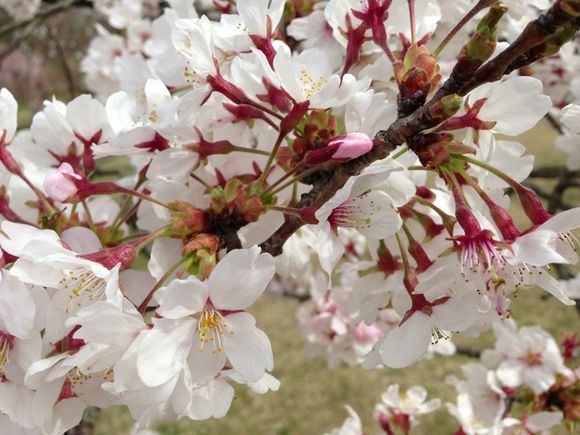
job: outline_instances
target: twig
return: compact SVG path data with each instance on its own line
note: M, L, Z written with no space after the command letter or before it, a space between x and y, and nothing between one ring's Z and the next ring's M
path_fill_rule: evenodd
M54 4L52 4L40 10L37 14L30 18L23 20L10 23L0 29L0 38L1 38L19 29L27 26L33 22L39 20L43 20L51 16L64 11L73 6L84 7L92 7L93 5L92 1L82 0L65 0Z
M477 350L471 348L461 347L457 347L456 352L457 354L467 356L473 358L480 358L481 354L481 352Z
M75 97L77 93L77 87L75 82L74 75L67 60L67 57L64 49L60 41L54 32L51 32L51 36L55 42L57 54L65 76L67 84L68 91L71 99Z
M36 21L30 22L18 36L19 37L14 38L2 52L0 52L0 64L13 52L19 48L22 44L33 32L36 28Z

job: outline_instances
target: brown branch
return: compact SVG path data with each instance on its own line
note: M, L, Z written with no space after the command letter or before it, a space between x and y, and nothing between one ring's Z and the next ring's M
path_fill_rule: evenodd
M35 21L31 21L13 40L0 52L0 64L12 53L18 49L22 44L34 31L37 27Z
M563 128L560 122L555 118L553 114L549 113L545 114L545 118L548 122L559 134L563 134L564 132Z
M530 175L530 177L537 178L560 178L565 177L580 178L580 171L569 171L566 167L557 165L555 166L543 166L535 168Z
M456 350L456 354L457 354L473 358L480 358L481 354L481 352L477 350L470 348L462 347L458 346Z
M57 32L51 32L51 36L55 43L56 49L61 66L67 83L67 87L70 98L72 99L76 96L77 92L77 88L73 72L68 62L66 53L56 33Z
M450 77L440 88L431 100L412 114L396 121L386 130L379 131L374 138L374 147L369 153L342 165L329 177L323 177L315 182L310 192L303 195L297 207L319 207L331 198L346 182L350 177L358 174L366 167L375 161L385 158L394 149L425 130L435 127L446 118L437 115L443 98L455 94L463 96L480 85L500 79L517 58L542 42L559 27L576 19L572 12L568 12L571 3L578 0L558 0L550 9L528 24L519 37L504 51L478 69L473 75L465 74L456 67ZM297 217L291 216L268 240L261 245L263 250L273 255L281 255L283 243L304 223Z
M65 0L52 4L51 4L46 7L41 9L38 13L31 18L19 21L15 21L6 25L0 29L0 38L29 25L30 24L36 21L41 21L49 17L65 11L73 6L77 6L81 7L88 6L92 7L92 2L83 0Z

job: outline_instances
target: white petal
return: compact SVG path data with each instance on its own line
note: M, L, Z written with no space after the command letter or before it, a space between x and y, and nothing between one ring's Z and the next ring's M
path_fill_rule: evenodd
M193 348L188 357L188 365L191 372L191 377L196 384L202 384L209 381L219 374L220 371L224 368L227 358L224 351L214 351L212 343L206 343L204 347L202 348L198 335L194 335Z
M543 411L531 415L527 418L526 423L526 427L532 431L537 432L550 429L550 428L561 423L563 416L562 412L551 412Z
M556 233L564 233L580 227L580 207L576 207L568 210L563 211L553 216L547 221L538 227L537 230L548 230L552 231Z
M191 349L192 341L195 325L194 319L186 319L178 321L167 319L154 319L154 328L147 332L141 344L137 361L138 375L145 385L153 387L166 383L174 377L183 369L187 356Z
M385 365L392 368L401 368L409 366L419 359L426 351L431 340L432 330L431 319L426 315L420 312L416 312L400 326L390 331L385 338L381 346L380 351L381 357Z
M233 334L226 330L222 338L226 354L231 363L233 368L239 372L248 382L256 382L264 375L265 371L273 369L273 356L270 342L266 334L255 326L255 318L251 315L247 313L237 313L226 316L226 320Z
M17 115L18 105L12 94L5 88L0 89L0 138L6 131L5 138L6 143L10 143L12 140L16 131L17 125Z
M207 302L209 293L208 287L195 276L190 276L185 279L175 279L167 286L161 288L155 293L156 298L160 305L157 311L162 317L173 319L177 319L200 312Z
M518 237L512 245L513 252L518 262L522 262L535 266L544 266L551 263L567 263L566 259L555 250L556 246L556 240L557 234L548 230L541 230L539 228L531 232Z
M517 361L508 360L501 363L496 371L498 378L505 386L510 387L516 387L520 386L523 382L522 376L522 372L524 369L523 364Z
M275 273L275 265L271 254L260 254L260 248L256 246L249 249L238 249L230 251L217 265L207 282L210 292L210 298L214 306L221 310L243 310L253 304L262 294Z
M91 229L84 227L73 227L66 230L61 233L62 240L71 248L71 250L81 255L93 253L102 248L102 245L97 235Z
M26 338L31 332L33 327L36 310L35 302L27 286L14 277L9 274L6 270L2 270L0 286L0 326L4 326L5 330L11 334L19 338Z
M203 420L211 418L221 418L225 416L231 405L234 395L234 389L224 380L219 378L212 381L207 384L195 389L192 393L192 402L188 413L188 417L194 420Z
M552 276L545 270L535 270L534 272L535 280L536 284L557 298L566 305L573 305L576 303L568 295L566 291L556 279Z
M379 239L385 239L395 234L401 227L402 221L399 215L393 208L391 198L386 193L378 191L372 191L367 194L360 196L356 199L355 205L359 208L360 220L353 225L361 234L369 238ZM369 219L366 221L362 219Z

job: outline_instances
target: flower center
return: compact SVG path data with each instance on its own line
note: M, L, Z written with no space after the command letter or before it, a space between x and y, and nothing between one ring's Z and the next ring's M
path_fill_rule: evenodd
M80 268L75 270L70 270L64 273L64 277L59 282L62 287L68 294L69 304L76 303L79 307L87 303L91 303L104 298L106 286L106 281L102 278L98 277L90 270L84 268Z
M345 202L334 209L328 219L329 222L332 227L361 228L370 227L371 217L373 214L373 210L366 210L361 207L359 203L361 201L361 197L355 197Z
M6 333L0 332L0 381L4 374L4 367L9 361L10 352L13 346L14 337Z
M326 80L322 75L316 80L308 73L306 69L300 69L298 80L300 89L306 97L311 97L319 92L322 87L326 84Z
M536 366L541 365L542 361L541 354L542 353L529 351L525 357L524 358L525 363L529 366Z
M486 270L502 270L507 262L500 252L497 247L498 242L494 240L491 233L487 230L483 230L478 234L474 236L457 236L451 239L457 242L461 250L461 265L462 273L464 273L464 268L467 267L473 272L477 272L481 269Z
M64 383L59 396L59 400L62 400L74 397L80 397L83 393L82 386L88 381L99 379L105 382L113 382L113 370L110 368L95 374L86 374L80 371L78 367L75 367L67 373Z
M225 333L234 334L234 330L229 327L223 315L216 310L208 307L209 308L204 309L198 321L196 330L199 336L200 344L199 352L203 352L206 344L211 343L212 353L220 352L223 351L223 346L222 337Z

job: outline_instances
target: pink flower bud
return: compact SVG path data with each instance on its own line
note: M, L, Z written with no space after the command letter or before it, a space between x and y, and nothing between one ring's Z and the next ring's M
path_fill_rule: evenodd
M79 189L75 180L82 181L82 175L76 174L73 168L70 164L65 162L61 164L57 170L46 177L44 183L44 189L50 197L60 202L65 202L78 193Z
M373 142L370 137L363 133L349 133L351 134L336 137L328 143L328 147L338 146L336 150L332 155L332 159L340 161L347 161L367 153L373 148Z

